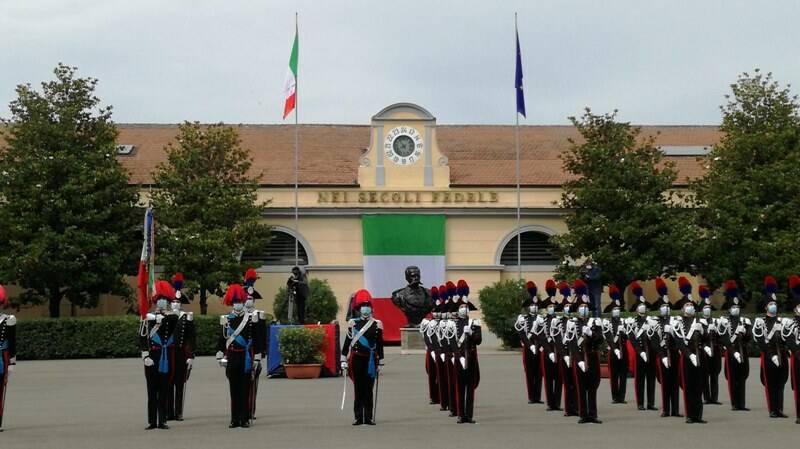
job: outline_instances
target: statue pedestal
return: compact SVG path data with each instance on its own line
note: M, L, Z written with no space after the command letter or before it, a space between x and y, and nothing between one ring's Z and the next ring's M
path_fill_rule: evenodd
M424 342L423 337L418 328L402 327L404 328L400 328L401 336L401 354L405 355L414 354L425 354L426 348Z

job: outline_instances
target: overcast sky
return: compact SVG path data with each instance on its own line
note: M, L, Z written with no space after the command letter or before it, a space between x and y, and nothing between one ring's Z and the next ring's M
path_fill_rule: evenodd
M103 0L0 0L0 115L6 116L17 83L37 83L52 77L52 69L59 61L79 67L79 75L99 78L99 95L104 103L114 105L116 122L169 123L191 120L234 123L282 123L282 91L294 29L294 12L300 13L299 114L301 123L338 123L367 124L373 114L393 102L410 101L429 109L442 124L510 124L514 122L514 11L518 11L528 117L522 124L562 124L588 106L599 112L620 109L620 118L642 124L715 124L728 86L740 72L758 67L771 72L782 82L800 86L800 1L595 1L467 1L399 0L385 1Z

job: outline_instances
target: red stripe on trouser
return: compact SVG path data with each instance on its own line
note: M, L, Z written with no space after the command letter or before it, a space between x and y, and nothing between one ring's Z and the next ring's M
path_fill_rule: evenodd
M732 407L737 408L739 407L739 405L734 397L733 383L734 381L731 366L730 360L729 351L724 351L725 364L725 368L727 373L728 389L731 403Z
M794 391L794 401L795 399L796 410L800 411L800 407L799 396L798 391L800 391L800 385L798 385L798 380L796 374L796 356L795 352L791 352L791 368L792 384ZM800 418L800 413L798 413L798 418Z
M529 399L531 396L531 387L528 374L527 357L526 349L523 346L522 356L524 373L525 379L526 389Z
M609 383L612 393L612 399L616 401L618 393L617 388L615 388L616 382L615 373L613 367L612 359L615 355L613 351L612 347L609 346L608 362L609 378Z
M550 406L552 401L550 394L550 378L547 373L545 366L545 354L542 354L541 361L540 366L541 364L542 374L545 381L545 393L547 400L548 407Z
M459 378L458 367L454 366L455 376L455 389L456 393L455 397L456 405L456 412L459 416L463 416L462 409L460 394L460 383Z
M636 353L635 357L636 357L634 364L634 389L635 397L637 404L643 404L643 401L640 401L638 390L639 378L639 372L638 367L640 355ZM642 382L644 389L644 378Z
M576 392L577 399L578 411L579 416L583 417L583 406L580 404L585 396L582 391L581 384L579 378L578 371L578 367L577 363L575 363L572 370L573 372L573 376L575 383L574 387Z
M564 407L565 412L569 412L568 403L568 395L567 384L564 369L565 363L559 360L558 367L560 376L562 380L562 387L564 402L563 409Z
M766 354L762 353L760 358L761 372L762 381L764 385L768 409L771 413L773 411L770 398L769 387L769 383L766 363L765 362L765 355Z
M662 395L662 411L667 413L666 402L667 392L666 387L666 383L663 372L661 359L657 357L656 360L656 365L658 373L660 380L660 387Z
M685 355L682 353L679 359L680 379L682 389L682 393L684 402L684 407L686 418L690 417L688 409L687 393L686 389L685 372L685 360L684 362Z

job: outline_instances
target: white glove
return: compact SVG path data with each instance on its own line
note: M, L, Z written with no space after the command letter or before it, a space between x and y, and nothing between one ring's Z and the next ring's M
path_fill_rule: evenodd
M465 357L461 357L460 356L459 361L463 369L466 369L466 361Z
M464 327L464 333L466 334L470 334L470 336L473 332L473 330L471 326L468 325Z
M222 351L218 351L215 356L218 361L224 357L224 355Z
M342 361L340 364L341 369L342 371L346 371L348 368L348 363L346 361Z
M194 358L188 358L186 361L187 367L192 367Z
M571 360L570 356L565 356L563 357L566 367L570 367L571 365Z
M744 334L746 333L746 329L744 326L740 325L739 325L736 330L736 333L739 334Z
M738 363L742 363L742 358L740 353L739 352L735 352L734 355L734 357Z
M455 364L455 357L453 357L455 356L451 357L451 362L454 366Z
M228 361L226 358L223 358L218 360L220 366L223 367L227 367Z
M692 324L692 329L694 329L696 331L702 331L703 329L702 323L696 322Z
M620 349L614 349L614 354L615 354L617 358L621 360L622 356Z
M586 372L586 365L584 361L579 361L578 364L579 369L584 372Z
M698 362L697 357L695 354L690 354L689 358L690 358L691 363L696 367L698 366Z
M258 370L258 369L260 365L261 361L256 359L257 360L254 360L252 364L252 368L254 371Z
M552 364L556 362L556 358L555 353L550 353L548 356Z
M646 323L642 325L642 330L646 332L650 330L650 326L649 323Z
M714 354L713 353L712 348L708 346L704 346L704 350L706 354L710 357Z
M435 352L431 351L430 354L430 355L434 362L436 361L436 356Z
M534 355L538 352L537 351L536 345L530 345L529 348Z
M9 364L7 367L7 369L8 373L12 373L15 369L16 364Z
M662 360L662 363L665 368L669 368L669 358L667 357L662 357L661 362Z
M709 331L712 332L716 332L716 325L714 324L710 324L709 327Z
M143 359L144 365L144 366L149 367L154 365L154 361L148 356Z
M645 351L641 351L643 352L640 352L640 356L644 362L646 362L648 361L647 354Z
M592 335L592 331L590 327L588 326L584 326L582 332L584 336L591 337Z
M665 333L670 334L672 333L672 328L671 326L667 324L668 325L664 325L663 329Z
M774 366L780 366L779 361L779 359L777 355L773 355L771 358L772 362L776 365Z
M440 360L441 358L442 362L445 362L446 361L446 357L444 353L441 353L440 356Z
M782 331L782 327L783 327L781 323L780 322L776 322L776 324L772 327L774 328L776 332L778 332Z

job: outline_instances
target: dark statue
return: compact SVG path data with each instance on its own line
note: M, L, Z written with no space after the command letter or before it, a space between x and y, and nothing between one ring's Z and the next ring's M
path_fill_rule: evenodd
M429 289L424 288L421 284L421 276L420 269L415 266L408 266L405 271L405 277L408 283L406 287L397 290L392 293L392 300L393 304L402 310L406 317L408 322L408 327L418 327L423 318L433 309L434 305Z

